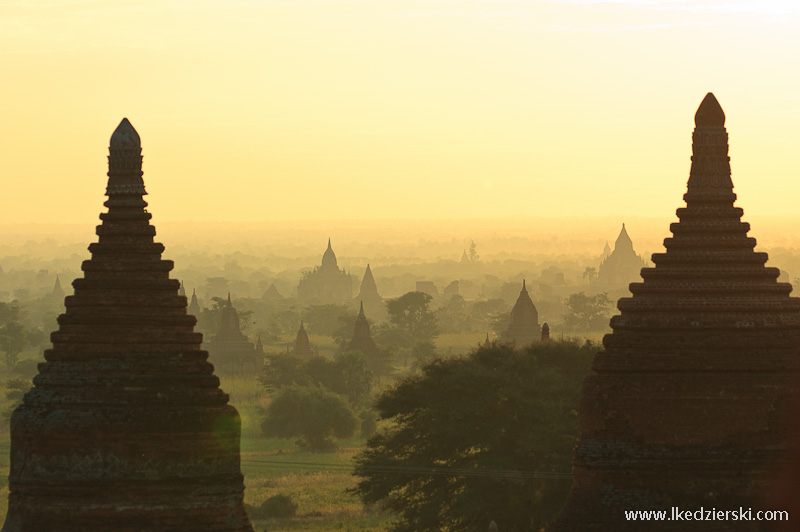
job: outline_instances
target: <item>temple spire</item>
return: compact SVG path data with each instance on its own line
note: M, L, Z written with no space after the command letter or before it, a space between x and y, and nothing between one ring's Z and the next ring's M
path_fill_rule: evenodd
M728 135L724 126L725 116L720 105L712 93L708 93L700 105L695 116L695 122L696 126L692 136L692 162L688 184L687 204L691 204L697 200L707 201L711 195L721 200L734 200L735 196L732 192L733 185L731 177L730 159L728 155Z
M123 118L111 137L110 142L108 161L109 165L108 177L109 177L106 194L110 198L117 196L139 196L146 195L143 180L141 146L140 137L127 118Z

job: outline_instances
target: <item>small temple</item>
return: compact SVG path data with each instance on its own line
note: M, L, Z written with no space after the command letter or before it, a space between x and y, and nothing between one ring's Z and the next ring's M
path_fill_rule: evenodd
M58 299L62 299L65 297L65 293L62 287L59 276L57 274L52 292L52 296Z
M315 354L314 353L311 347L308 335L304 327L303 321L301 319L301 324L296 336L293 353L298 356L303 357L309 357Z
M65 312L58 317L59 329L51 334L52 348L46 350L33 386L12 414L8 512L1 532L92 531L139 532L146 529L167 532L254 532L243 505L243 477L240 470L240 417L225 395L201 345L203 336L193 330L197 319L186 312L187 298L178 295L180 282L169 277L174 262L162 259L163 245L154 241L155 231L145 206L140 136L125 118L111 136L106 208L97 229L98 241L88 246L92 257L81 264L85 277L73 280L74 294L65 298Z
M705 521L698 527L667 521L649 522L647 526L624 520L624 510L638 509L698 508L772 510L769 501L775 494L775 473L785 469L793 401L797 397L800 372L800 299L790 297L791 285L778 282L779 268L767 267L768 254L755 251L756 239L746 236L751 226L740 220L744 210L735 206L724 112L711 92L696 110L691 163L684 207L677 209L678 222L670 225L672 236L664 240L666 252L652 255L654 266L642 270L642 281L630 285L632 296L618 300L620 314L610 319L613 332L603 338L604 349L595 358L592 372L584 381L579 410L579 437L573 460L573 483L566 505L548 532L666 531L681 530L746 531L767 530L761 523L746 521Z
M387 316L387 311L383 299L380 295L369 264L368 263L362 280L359 293L357 298L363 311L364 307L373 319L377 317L382 319Z
M641 280L640 273L641 269L646 266L646 261L634 251L632 240L628 234L624 222L615 244L614 250L608 255L608 242L604 251L604 257L598 269L598 286L611 290L624 289L632 282Z
M353 281L351 275L338 267L338 263L329 238L327 248L323 255L321 265L312 271L306 273L300 281L297 288L298 299L305 303L321 304L334 303L346 303L351 301L353 288L352 287Z
M362 301L355 323L353 336L350 342L346 344L345 350L359 351L364 354L369 368L373 373L379 374L389 369L385 367L386 359L374 341L371 336L370 324L366 316L364 306Z
M200 316L201 309L196 295L196 291L194 288L191 299L187 309L187 313L196 317Z
M539 341L540 337L540 330L538 320L538 313L527 291L525 280L523 280L522 288L515 304L511 312L508 328L500 334L499 341L501 343L513 344L517 347L521 347Z
M217 334L209 341L209 360L221 374L250 375L256 374L263 369L264 361L263 357L258 354L253 344L241 331L240 322L237 310L233 306L229 292L226 305L221 308L219 324Z

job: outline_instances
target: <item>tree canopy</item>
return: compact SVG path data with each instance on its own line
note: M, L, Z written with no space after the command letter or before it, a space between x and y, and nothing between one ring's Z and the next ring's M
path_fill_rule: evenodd
M391 421L390 427L369 439L367 449L357 456L355 474L360 480L355 490L366 504L379 503L401 517L391 528L395 532L471 531L484 529L491 519L505 532L537 530L554 517L563 503L570 486L571 456L577 435L577 410L582 380L587 373L596 349L591 343L549 342L522 351L503 346L479 349L467 356L435 360L423 368L421 374L408 378L378 398L377 407L380 418Z
M609 323L609 313L611 308L612 302L605 293L588 296L582 292L571 294L565 302L566 312L563 317L563 321L562 328L566 331L578 332L595 331L601 331L607 328Z
M345 399L338 395L324 389L312 386L301 386L293 385L278 392L267 409L265 418L262 424L262 430L265 435L282 438L300 437L302 443L312 450L318 451L335 448L332 438L345 438L353 436L360 425L359 420Z

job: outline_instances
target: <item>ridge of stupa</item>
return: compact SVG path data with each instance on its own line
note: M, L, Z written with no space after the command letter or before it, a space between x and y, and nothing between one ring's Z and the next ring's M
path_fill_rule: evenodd
M100 214L101 224L97 228L98 241L88 246L92 257L81 264L84 276L73 281L74 294L64 298L65 310L58 318L58 330L51 334L52 348L47 349L32 388L11 416L11 442L8 513L2 532L38 532L46 530L109 530L133 532L144 528L166 532L193 531L253 532L243 504L243 483L239 456L240 420L201 348L202 335L194 331L195 317L186 314L186 298L178 295L179 281L168 277L174 262L162 258L163 244L154 242L155 230L144 207L140 138L126 118L111 136L106 211Z
M548 532L641 531L641 526L624 520L624 510L634 508L705 507L762 509L789 443L787 431L791 414L789 397L796 396L800 358L800 299L790 297L791 285L778 282L779 269L765 266L768 254L755 251L756 239L746 236L751 226L740 220L744 210L734 206L724 114L715 98L709 92L698 110L693 138L690 175L685 196L686 206L676 209L679 221L670 225L672 236L664 239L665 252L652 254L653 266L641 270L643 281L630 284L631 296L618 300L619 313L609 322L613 332L603 338L604 349L595 358L592 372L584 382L579 411L579 437L573 460L573 484L566 505ZM752 523L727 521L707 530L752 531ZM648 531L677 530L674 523L648 524Z

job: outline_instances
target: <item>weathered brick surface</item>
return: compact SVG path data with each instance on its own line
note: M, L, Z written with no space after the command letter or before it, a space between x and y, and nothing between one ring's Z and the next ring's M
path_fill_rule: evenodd
M178 295L179 281L168 279L173 262L161 259L162 245L152 242L155 232L145 208L138 137L126 119L112 136L107 211L101 215L102 225L98 227L99 242L91 245L92 259L83 263L85 278L74 281L75 294L65 299L66 311L58 318L59 330L50 335L54 346L46 352L33 386L12 416L9 511L2 532L167 531L253 532L243 506L243 485L239 457L240 420L207 360L209 354L201 349L202 335L192 331L197 319L186 314L187 297Z
M574 455L574 483L567 504L549 532L669 531L686 530L754 531L775 530L775 523L736 521L714 522L626 522L623 510L711 509L732 510L740 507L771 510L769 502L777 471L785 461L793 400L797 390L800 350L800 300L790 297L791 285L777 282L778 269L764 267L768 255L754 252L755 239L745 236L750 226L740 221L743 210L734 206L724 115L712 95L707 96L697 113L692 162L685 207L677 210L680 222L671 226L673 237L665 239L666 252L653 255L655 267L642 270L643 282L630 285L633 296L619 300L620 315L611 318L612 333L604 338L604 350L595 359L592 373L584 383L579 413L579 442Z

